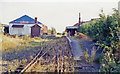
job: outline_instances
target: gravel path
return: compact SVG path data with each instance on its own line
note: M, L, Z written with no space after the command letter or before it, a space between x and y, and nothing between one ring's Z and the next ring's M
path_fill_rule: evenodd
M75 63L75 67L74 65L75 71L82 72L95 72L99 71L100 65L99 64L94 62L92 65L85 61L87 60L83 59L80 59L81 56L84 56L83 51L80 45L79 41L76 40L72 38L68 38L72 41L70 42L72 50L72 51ZM81 43L82 43L85 50L87 51L88 49L88 54L91 55L92 48L94 47L96 49L99 47L93 44L95 43L91 41L81 41ZM98 50L96 53L96 55L100 54L102 51L103 50Z
M71 42L71 47L74 59L75 60L81 60L80 57L83 56L83 52L81 47L78 41L73 39L74 38L70 38Z
M95 48L97 51L96 50L96 55L100 54L102 51L102 49L101 49L97 50L98 47L97 45L93 45L96 43L92 41L81 41L81 43L82 43L85 50L86 52L88 49L88 54L91 55L91 52L94 46L94 50Z
M92 52L93 48L94 47L95 50L97 50L95 55L95 58L97 58L99 54L101 54L102 53L102 49L98 49L98 46L97 45L94 45L96 43L92 41L81 41L82 44L85 50L85 51L88 51L88 54L91 55L91 52ZM100 68L100 64L95 62L93 63L93 66L91 67L90 66L87 66L86 68L84 68L84 70L82 69L81 70L79 69L80 72L96 72L99 71ZM97 49L98 49L98 50Z

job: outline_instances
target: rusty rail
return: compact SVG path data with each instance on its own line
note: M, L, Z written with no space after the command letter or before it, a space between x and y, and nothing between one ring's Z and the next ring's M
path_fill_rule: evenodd
M38 62L40 58L46 54L48 52L44 52L42 55L42 52L43 48L42 48L35 58L23 69L20 73L22 73L30 71L31 68Z

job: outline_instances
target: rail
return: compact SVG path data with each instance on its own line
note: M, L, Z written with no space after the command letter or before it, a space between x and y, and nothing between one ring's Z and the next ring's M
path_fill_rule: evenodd
M35 66L37 62L38 62L40 58L44 56L47 52L49 50L46 50L42 55L42 52L43 48L42 48L35 58L22 70L21 71L20 73L29 72L33 66Z
M20 74L21 74L25 72L30 72L33 67L39 62L40 58L44 56L49 50L45 50L43 53L43 46L40 51L34 59L24 68L20 71ZM55 71L63 73L61 72L64 72L64 51L62 50L63 51L58 51L56 54L56 62L57 66ZM65 36L67 39L70 46L71 46L71 41L69 37ZM60 59L61 56L61 61ZM60 64L60 62L61 62L61 63Z

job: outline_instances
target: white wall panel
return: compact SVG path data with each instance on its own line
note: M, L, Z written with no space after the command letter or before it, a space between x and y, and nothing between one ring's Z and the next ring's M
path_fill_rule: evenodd
M26 25L22 24L14 24L16 25L24 25L24 27L22 28L13 28L12 26L13 24L9 24L9 34L12 35L31 35L31 27L35 24L24 24Z

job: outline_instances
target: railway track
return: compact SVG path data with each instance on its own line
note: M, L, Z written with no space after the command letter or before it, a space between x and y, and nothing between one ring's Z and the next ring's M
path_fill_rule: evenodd
M43 48L42 48L35 58L24 68L23 69L23 65L20 65L15 72L20 72L21 73L25 72L29 72L32 67L36 65L39 60L39 58L45 55L47 53L45 52L42 53Z
M42 47L40 51L30 63L24 68L23 69L23 65L20 65L15 72L19 73L30 72L31 68L35 66L39 61L40 58L44 56L47 52L48 50L43 51L44 47ZM43 43L44 43L44 42L43 41Z
M24 68L22 67L24 69L17 68L19 69L15 71L20 73L29 72L38 72L34 70L33 70L39 63L41 60L41 58L45 58L45 59L49 58L49 55L56 56L52 58L56 58L54 59L49 59L48 63L49 62L52 62L52 64L55 60L55 64L54 69L52 72L62 72L60 73L64 72L65 68L65 55L70 56L68 55L69 54L71 55L71 51L69 51L71 50L67 51L67 45L70 45L66 43L68 43L69 43L67 38L65 36L63 39L62 37L60 41L62 41L62 45L60 47L58 43L59 41L55 43L51 44L51 46L46 45L46 47L42 47L41 51L40 51L34 59ZM56 51L55 53L51 53L51 54L49 53L54 51ZM49 48L47 50L47 47L51 47ZM40 72L42 71L37 70ZM44 61L43 61L44 63L46 62ZM66 68L68 68L67 65ZM54 47L57 46L59 47ZM68 54L67 54L64 53L68 53ZM63 43L64 41L65 43ZM64 45L66 46L63 46Z
M85 64L85 61L83 60L74 60L72 59L73 60L71 64L70 61L72 60L69 58L72 54L73 57L71 49L68 51L67 47L69 44L70 49L71 48L71 44L70 46L71 40L69 38L65 37L63 38L62 38L57 42L55 43L50 42L50 45L52 46L47 45L43 47L42 48L41 50L33 60L24 68L23 69L22 65L20 66L16 72L24 73L25 72L58 72L56 73L71 72L75 71L79 72L78 71L82 72L86 72L87 69L88 72L92 70L92 68L89 64ZM40 69L38 68L42 68L42 65L44 69L43 71ZM63 41L60 44L62 45L60 46L58 42L61 42L59 41ZM67 58L64 57L68 56L67 59L68 58L66 62L66 59ZM52 66L49 64L53 64L53 66ZM51 58L49 57L54 56ZM50 69L54 68L53 69L53 70ZM66 54L71 54L69 55ZM69 61L69 65L68 63Z
M25 72L29 72L31 68L35 66L37 63L38 61L39 63L39 59L47 53L47 51L42 53L42 49L35 58L22 70L21 73Z
M64 72L64 51L60 51L62 52L58 52L57 55L57 67L56 71L58 72L62 72L60 73ZM60 57L61 57L61 58L60 59Z

